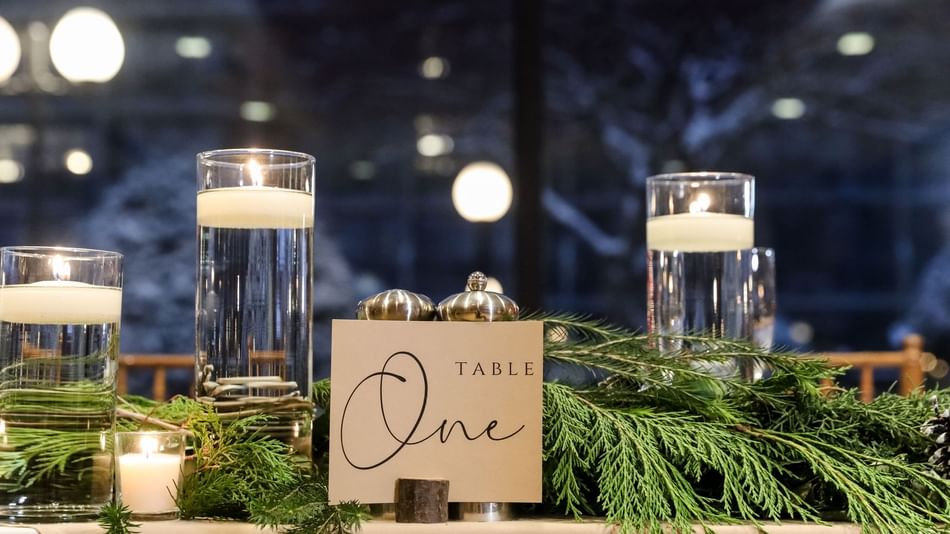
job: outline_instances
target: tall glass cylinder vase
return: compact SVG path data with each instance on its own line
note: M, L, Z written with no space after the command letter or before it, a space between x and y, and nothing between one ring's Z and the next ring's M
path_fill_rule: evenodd
M754 180L752 176L734 173L703 172L658 175L647 178L648 331L656 336L658 347L665 352L691 348L689 343L675 336L690 334L747 340L751 335L748 250L753 244ZM722 375L736 373L733 364L714 365L712 371Z
M775 321L777 312L775 251L771 248L757 247L749 250L751 271L750 275L752 316L752 338L755 344L764 350L771 350L774 340Z
M0 250L0 446L0 507L6 520L29 522L73 521L93 518L112 497L114 468L112 451L115 405L115 384L122 296L122 255L113 252L59 247L8 247Z
M760 247L749 249L750 273L751 322L752 338L754 344L763 350L767 351L772 349L774 342L774 334L777 311L776 281L775 274L775 252L772 248ZM756 381L766 377L770 370L763 364L755 364L748 367L746 377L752 381Z
M254 413L265 413L272 416L260 430L293 446L298 453L309 456L313 408L309 398L312 375L312 257L314 213L314 159L310 155L288 151L253 149L234 149L200 153L197 164L198 281L196 299L196 393L199 401L211 404L226 419Z

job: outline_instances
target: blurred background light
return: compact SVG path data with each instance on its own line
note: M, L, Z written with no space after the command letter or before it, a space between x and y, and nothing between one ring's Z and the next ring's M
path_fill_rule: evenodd
M175 46L176 53L182 58L191 59L200 59L208 57L212 50L212 44L208 38L201 36L182 36L177 39Z
M14 183L22 179L24 171L22 164L15 160L9 159L0 159L0 184L5 184Z
M935 378L939 379L945 377L950 371L950 364L946 361L941 359L936 362L934 369L928 373Z
M19 64L21 56L21 49L19 37L15 30L4 18L0 17L0 85L3 85L15 72Z
M272 120L276 114L276 109L275 105L269 102L261 101L244 101L240 107L240 117L246 121L255 122L267 122Z
M806 110L805 102L797 98L779 98L774 101L771 110L773 115L777 118L785 120L793 120L801 118L804 114Z
M69 172L76 175L85 175L91 172L93 165L93 160L89 153L81 149L73 149L66 152L64 156L64 165Z
M444 78L448 75L449 69L449 62L444 58L436 56L432 56L425 59L420 66L420 73L424 78L432 80Z
M88 7L77 7L67 12L55 26L50 37L50 57L54 66L64 78L74 83L85 82L103 83L112 79L121 69L125 56L125 47L121 33L109 15L99 9Z
M461 170L453 183L452 192L452 199L454 207L463 218L471 222L494 222L503 217L509 210L512 200L512 186L510 178L504 170L495 163L487 162L476 162L468 165Z
M442 134L427 134L420 137L417 141L417 150L420 155L430 157L440 156L450 154L454 148L454 141L450 136Z
M811 343L814 337L814 329L809 323L802 321L796 321L789 326L789 337L796 343L800 345L806 345Z
M841 55L850 56L856 56L865 55L871 52L875 46L875 42L873 36L865 32L850 32L841 36L837 42L837 50Z
M370 180L376 175L376 166L372 161L364 160L358 160L351 163L348 169L351 175L354 179L363 181Z

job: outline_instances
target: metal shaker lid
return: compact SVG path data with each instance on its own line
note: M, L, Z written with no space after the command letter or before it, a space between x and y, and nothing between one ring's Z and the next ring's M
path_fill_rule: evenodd
M487 277L481 272L476 271L469 275L464 292L453 295L443 300L438 307L439 319L446 321L465 321L488 322L517 320L519 313L518 305L510 298L502 294L486 290L487 284Z
M363 299L357 305L357 318L363 320L427 321L436 319L436 308L433 302L429 297L402 289L390 289Z

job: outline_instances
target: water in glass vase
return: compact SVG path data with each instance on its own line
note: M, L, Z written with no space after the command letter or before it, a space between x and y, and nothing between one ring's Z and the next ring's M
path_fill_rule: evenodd
M8 521L64 521L90 519L96 516L100 507L111 500L113 487L112 444L115 402L115 369L118 352L118 310L110 317L91 318L102 322L79 324L41 324L28 321L37 319L11 313L12 304L6 306L0 322L0 498ZM119 289L100 288L117 310L122 295ZM5 296L11 304L15 295L8 286Z
M213 191L199 193L199 276L196 300L197 390L199 401L211 403L224 419L263 413L271 417L259 430L292 446L298 453L309 456L313 407L309 397L312 372L311 355L311 270L312 218L307 225L265 217L256 220L246 217L234 224L258 223L256 228L230 227L227 219L203 215L202 196Z
M648 283L648 331L659 336L656 343L663 352L670 352L692 348L693 344L675 336L692 334L733 339L749 339L751 332L748 309L749 293L749 274L743 251L689 252L662 250L648 250L648 276L652 283ZM733 362L709 367L718 375L732 375L738 370Z

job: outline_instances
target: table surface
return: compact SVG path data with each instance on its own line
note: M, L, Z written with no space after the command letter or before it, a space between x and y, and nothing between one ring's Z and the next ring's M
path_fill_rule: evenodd
M420 524L409 524L378 520L365 523L360 534L408 534L412 533L493 534L614 534L616 529L597 521L548 520L526 519L514 521L491 523L470 523L456 522L424 525ZM274 531L262 530L250 524L237 522L195 521L175 521L141 522L140 534L163 534L171 532L178 534L258 534ZM0 526L0 534L102 534L103 530L95 523L64 523L26 526ZM772 523L762 523L762 530L770 534L861 534L859 526L848 524L816 525L790 522L779 525ZM716 534L757 534L762 531L751 525L735 526L713 527ZM695 527L695 533L702 534L702 528Z

